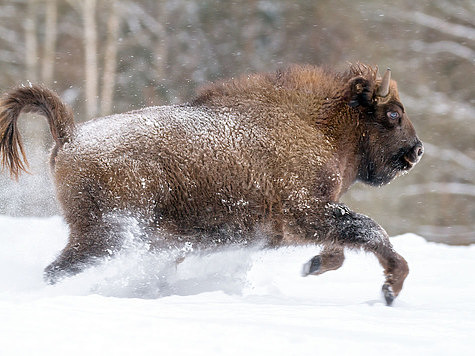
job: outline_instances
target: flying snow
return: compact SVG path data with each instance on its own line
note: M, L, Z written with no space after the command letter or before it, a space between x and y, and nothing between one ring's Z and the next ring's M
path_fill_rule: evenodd
M475 280L472 272L475 268L475 246L458 247L429 243L419 236L408 234L391 239L396 249L409 261L410 273L402 291L392 307L387 307L380 293L383 276L382 269L373 255L349 251L343 268L315 277L300 277L301 265L318 252L318 247L290 247L264 251L255 247L231 247L213 251L197 251L188 245L182 246L189 255L182 261L176 259L177 251L172 249L151 252L145 242L132 238L136 227L131 220L126 246L116 257L104 259L102 263L53 286L46 285L41 277L43 269L65 245L68 231L62 218L14 218L0 215L0 355L55 355L64 354L83 355L126 354L203 355L307 355L311 354L366 355L473 355L475 335Z

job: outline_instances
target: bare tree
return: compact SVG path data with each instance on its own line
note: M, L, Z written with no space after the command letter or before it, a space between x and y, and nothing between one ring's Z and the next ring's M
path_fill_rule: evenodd
M119 19L118 7L114 0L109 0L110 12L107 24L107 40L105 48L104 69L102 80L101 103L101 115L106 115L111 113L113 101L113 97L115 84L117 53L117 44L119 28Z
M25 63L27 79L32 82L37 82L37 71L38 49L37 36L36 38L37 26L36 16L37 10L37 0L28 0L26 18L24 22L25 38Z
M95 17L96 7L96 0L84 0L82 9L84 34L85 67L85 88L86 112L89 118L94 116L97 114L98 104L98 78L97 55L97 33Z
M38 5L38 0L28 0L26 18L24 22L25 40L25 71L27 82L34 83L38 81L39 68L39 56L37 35L39 24L37 20ZM28 144L32 147L39 148L40 156L45 148L46 138L44 130L45 123L41 120L37 119L38 120L29 120L23 123L25 127L26 136L29 140Z
M166 6L166 1L161 0L157 4L157 23L158 37L159 37L157 45L155 47L155 67L158 80L163 80L166 76L166 68L168 57L168 38L165 25L168 20L168 16Z
M54 71L55 55L56 49L57 27L57 0L45 0L46 4L45 9L46 9L45 26L45 37L43 49L43 57L41 74L42 80L45 85L49 86L51 85Z

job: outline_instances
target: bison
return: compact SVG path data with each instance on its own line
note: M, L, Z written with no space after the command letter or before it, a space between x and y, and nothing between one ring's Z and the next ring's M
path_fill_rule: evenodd
M17 126L20 112L33 112L46 117L54 142L50 161L57 197L70 231L67 245L54 262L45 268L45 278L50 284L79 272L92 263L119 250L123 242L124 220L114 218L123 213L140 221L140 232L157 247L186 241L197 246L214 246L226 243L249 242L262 235L268 248L294 244L320 244L322 252L303 265L303 275L318 275L343 266L345 248L362 249L375 255L384 269L385 279L382 289L386 302L389 306L401 290L408 271L407 261L394 250L384 229L367 216L354 212L340 202L340 198L356 180L379 187L411 169L422 157L423 147L399 97L396 82L390 79L390 69L380 78L377 68L358 63L341 73L319 67L294 65L271 73L254 74L205 86L189 104L153 107L100 118L76 126L71 109L52 90L36 85L19 87L3 97L0 106L0 150L3 164L15 178L28 167Z

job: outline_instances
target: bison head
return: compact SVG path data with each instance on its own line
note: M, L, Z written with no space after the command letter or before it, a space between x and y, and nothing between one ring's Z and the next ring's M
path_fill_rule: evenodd
M388 68L382 80L374 70L371 76L360 75L352 78L349 82L351 95L349 105L357 111L360 138L359 143L359 154L360 160L358 168L358 180L371 185L381 185L386 184L401 173L405 173L418 163L423 153L423 145L417 136L414 128L399 98L396 82L391 80L391 72ZM367 70L367 75L372 70Z

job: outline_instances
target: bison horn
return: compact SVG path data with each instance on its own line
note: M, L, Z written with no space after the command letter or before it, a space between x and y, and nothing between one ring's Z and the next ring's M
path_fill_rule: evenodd
M389 88L391 76L391 70L388 68L382 80L379 88L376 94L378 96L382 97L386 97L389 93Z

